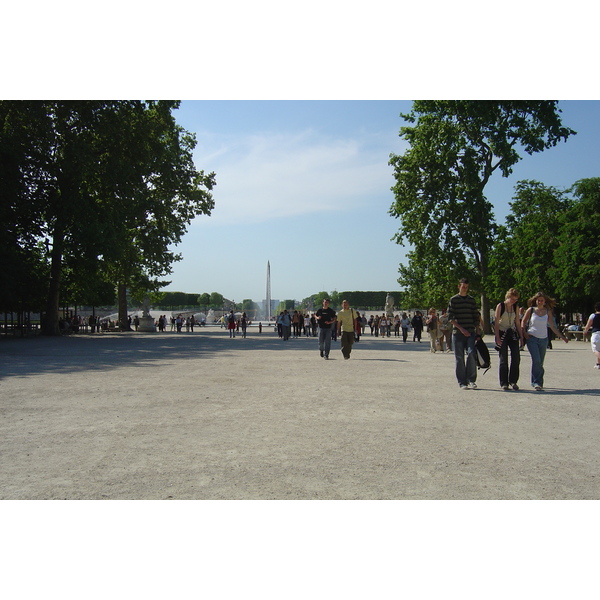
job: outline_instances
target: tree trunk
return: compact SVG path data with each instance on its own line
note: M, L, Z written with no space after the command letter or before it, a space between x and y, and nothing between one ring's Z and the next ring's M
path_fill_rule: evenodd
M60 335L59 318L60 294L62 271L62 252L64 235L62 228L56 227L54 232L52 249L51 254L51 263L50 278L47 297L45 318L42 327L42 335L55 336Z
M485 289L485 284L488 274L488 259L487 254L484 250L479 253L479 264L481 287L482 288L481 295L481 315L483 323L483 332L486 334L492 334L492 328L490 318L490 302Z
M131 328L129 324L128 317L127 296L126 298L127 285L124 283L119 283L117 288L118 292L118 302L119 324L120 331L131 331Z
M481 314L483 322L483 330L485 334L492 334L492 329L490 319L490 303L488 298L485 292L481 292Z

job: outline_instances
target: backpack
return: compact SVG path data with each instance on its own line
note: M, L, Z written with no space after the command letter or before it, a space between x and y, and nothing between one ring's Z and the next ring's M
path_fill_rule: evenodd
M491 360L489 350L486 345L481 336L478 335L476 339L475 348L475 355L478 369L485 369L484 374L491 368Z
M232 314L231 313L228 317L228 321L229 323L233 323L235 320L235 316Z

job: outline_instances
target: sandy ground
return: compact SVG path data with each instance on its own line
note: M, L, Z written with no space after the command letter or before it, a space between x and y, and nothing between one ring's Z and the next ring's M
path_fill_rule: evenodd
M60 338L0 339L0 499L599 499L600 491L600 371L593 369L594 357L587 342L555 343L546 358L546 391L537 393L529 388L530 357L523 351L520 392L499 390L495 353L491 370L478 378L479 390L460 391L455 380L453 355L429 352L429 342L403 344L399 338L380 339L366 335L354 348L351 360L344 362L336 342L329 362L319 358L315 337L281 341L271 332L251 330L247 339L230 339L223 329L208 328L192 333L79 335Z

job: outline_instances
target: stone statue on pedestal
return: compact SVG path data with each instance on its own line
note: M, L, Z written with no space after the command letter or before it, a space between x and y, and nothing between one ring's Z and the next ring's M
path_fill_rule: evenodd
M394 304L394 297L392 296L388 293L386 297L385 305L384 309L386 316L393 316Z
M146 294L143 301L142 308L142 316L145 317L150 317L150 301L148 295Z
M147 332L156 332L156 327L153 318L150 313L150 300L147 294L144 298L142 305L142 315L138 329L138 331Z

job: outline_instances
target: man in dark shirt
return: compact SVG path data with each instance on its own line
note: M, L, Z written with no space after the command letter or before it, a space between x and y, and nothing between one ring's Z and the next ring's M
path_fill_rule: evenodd
M450 299L448 307L448 320L453 326L453 344L456 367L456 378L461 389L476 389L477 368L475 352L475 343L480 324L480 314L474 298L468 294L469 284L468 279L464 278L458 283L459 293ZM466 353L466 364L465 361L465 351Z
M319 346L320 356L328 360L330 351L332 326L336 321L336 314L334 310L330 308L330 299L327 298L323 300L323 308L318 309L315 316L319 327Z

